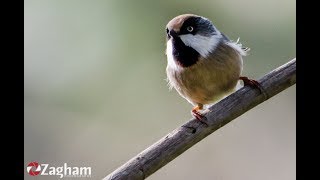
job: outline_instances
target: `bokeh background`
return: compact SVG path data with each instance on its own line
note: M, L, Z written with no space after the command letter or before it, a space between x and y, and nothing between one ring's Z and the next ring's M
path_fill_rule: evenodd
M92 166L92 179L101 179L135 155L191 118L190 110L192 106L174 91L169 91L165 79L166 58L164 53L165 49L165 26L170 19L182 13L194 13L210 18L217 28L234 40L241 36L240 42L251 48L250 55L245 58L243 74L258 79L268 72L295 57L296 49L296 4L294 0L217 0L213 1L207 0L164 0L160 1L140 0L131 1L116 0L25 0L24 51L25 65L24 69L25 131L25 164L34 161L60 167L65 162L72 166ZM296 162L296 129L295 115L296 109L295 86L293 86L246 113L209 136L148 178L152 180L174 179L178 180L205 179L234 180L295 180ZM58 179L54 176L43 176L31 177L25 171L25 179Z

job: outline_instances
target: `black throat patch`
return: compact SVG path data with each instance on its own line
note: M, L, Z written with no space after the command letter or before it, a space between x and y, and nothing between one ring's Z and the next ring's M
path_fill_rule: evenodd
M178 37L174 37L176 38L172 38L173 51L172 52L174 57L178 64L182 66L183 67L188 67L193 65L197 62L200 55L197 51L190 47L185 45L182 40Z

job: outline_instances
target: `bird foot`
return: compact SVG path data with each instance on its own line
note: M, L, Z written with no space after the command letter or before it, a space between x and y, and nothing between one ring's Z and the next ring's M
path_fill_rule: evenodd
M244 85L244 86L248 86L246 85L253 87L253 88L257 88L260 92L261 93L263 92L262 87L259 82L253 79L249 79L248 77L241 76L243 77L239 77L239 79L243 81Z
M198 111L193 109L191 112L194 117L198 120L202 120L200 119L204 118L204 115L203 115L199 112Z
M264 95L266 99L268 99L268 95L267 94L263 89L263 88L259 82L253 79L249 79L248 77L242 76L238 78L243 81L244 85L244 86L248 86L247 85L257 89L261 92L260 93Z
M203 106L197 106L193 108L191 112L194 117L200 122L206 124L208 127L208 123L206 121L205 123L206 117L198 111L200 110L203 108L201 107Z

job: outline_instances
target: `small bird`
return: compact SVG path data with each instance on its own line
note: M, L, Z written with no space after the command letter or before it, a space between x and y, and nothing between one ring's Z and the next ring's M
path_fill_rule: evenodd
M195 107L190 111L194 117L200 121L204 117L200 112L204 105L210 104L215 102L234 91L239 80L243 80L244 84L260 88L257 81L248 78L241 75L243 67L243 63L242 56L246 55L250 48L243 48L241 44L232 41L225 35L216 28L210 20L204 17L192 14L183 14L172 19L166 26L166 36L167 40L166 47L167 62L166 73L169 86L175 88L178 93Z

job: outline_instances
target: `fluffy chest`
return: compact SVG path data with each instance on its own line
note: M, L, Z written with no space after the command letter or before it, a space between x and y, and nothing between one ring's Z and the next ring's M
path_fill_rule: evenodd
M215 96L219 96L223 92L230 89L230 82L234 82L234 80L231 81L229 73L221 73L221 70L215 66L209 64L205 65L206 64L200 62L188 68L175 69L167 65L167 75L170 85L176 89L180 95L184 97L192 103L201 103L205 104L215 99Z
M171 53L167 53L168 63L166 71L169 82L169 84L177 90L179 94L186 98L190 102L194 104L199 103L205 104L214 101L226 93L234 89L240 75L242 68L242 60L241 55L230 46L222 47L219 46L216 50L215 58L206 59L200 57L198 61L191 66L187 67L180 66L175 56ZM167 48L170 49L170 44L168 44Z

